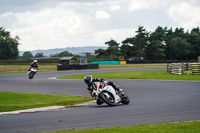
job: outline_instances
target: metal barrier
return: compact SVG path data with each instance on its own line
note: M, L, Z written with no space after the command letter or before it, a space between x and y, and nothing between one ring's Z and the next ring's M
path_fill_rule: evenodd
M93 61L95 62L91 62L91 64L95 64L104 65L115 65L120 64L120 61Z
M126 64L126 61L120 61L120 64Z
M200 63L193 63L191 64L192 70L192 74L196 75L200 75Z

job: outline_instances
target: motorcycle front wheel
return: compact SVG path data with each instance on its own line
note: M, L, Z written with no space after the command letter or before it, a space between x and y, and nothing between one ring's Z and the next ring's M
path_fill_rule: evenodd
M30 72L29 77L29 79L32 79L33 78L33 74L34 73Z
M102 92L99 97L101 98L101 100L110 106L115 106L116 105L114 96L110 93L109 92L105 92L109 95L108 96Z
M128 96L125 94L121 99L121 103L125 104L129 104L130 100Z

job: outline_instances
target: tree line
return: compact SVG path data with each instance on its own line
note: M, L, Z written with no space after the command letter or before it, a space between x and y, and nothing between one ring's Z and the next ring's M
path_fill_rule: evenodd
M129 37L122 41L121 44L113 39L104 43L109 47L106 49L98 49L94 51L96 55L92 55L90 52L85 55L93 60L122 60L133 57L142 57L147 60L196 60L199 55L200 57L200 31L199 27L195 28L190 31L184 31L184 28L175 28L175 29L164 27L164 28L159 26L152 32L147 31L143 26L139 26L136 32L135 36ZM20 45L18 41L19 41L19 37L17 36L13 38L8 31L0 27L0 59L15 59L19 57L18 45ZM25 59L35 57L44 57L44 53L37 53L34 57L30 51L23 52L22 58ZM74 56L67 51L63 51L63 52L55 54L49 56L53 57ZM78 55L75 56L79 57Z
M35 54L35 56L33 56L33 54L29 51L25 51L22 56L21 58L23 59L34 58L32 57L38 58L45 57L44 53L40 52ZM68 52L69 51L62 51L64 52L53 54L51 54L50 57L60 57L71 56L75 56L73 54Z
M139 26L138 30L136 31L136 35L132 37L129 37L122 41L121 44L112 39L109 41L105 43L109 47L105 50L103 49L99 49L95 50L95 54L97 54L97 58L103 58L107 60L117 60L121 59L118 57L123 57L126 59L132 57L142 57L147 60L196 60L199 55L200 57L200 31L199 27L195 28L194 28L190 31L191 32L187 31L185 33L184 28L175 28L175 31L171 28L168 29L167 27L163 28L159 26L152 32L147 31L143 26Z

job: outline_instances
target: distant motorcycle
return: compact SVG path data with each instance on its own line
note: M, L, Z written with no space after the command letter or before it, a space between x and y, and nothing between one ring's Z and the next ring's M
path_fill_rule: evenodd
M31 70L28 72L29 77L27 78L32 79L37 72L37 69L33 67L29 69Z
M99 105L103 104L104 103L108 104L110 106L115 106L119 104L119 103L128 104L129 104L130 100L126 93L121 94L121 95L117 93L113 87L109 85L103 86L103 84L99 82L94 82L93 85L93 89L94 87L92 94L95 98L96 96L97 102L95 102Z

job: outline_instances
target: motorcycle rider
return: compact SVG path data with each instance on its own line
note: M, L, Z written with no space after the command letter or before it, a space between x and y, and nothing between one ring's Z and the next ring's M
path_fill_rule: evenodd
M38 69L39 67L38 61L37 60L33 60L33 61L30 65L28 72L30 72L31 68L35 68Z
M84 77L84 82L86 83L87 87L88 90L91 96L93 97L93 94L92 94L94 87L92 83L95 82L99 82L104 86L101 86L102 88L107 85L111 85L115 90L118 95L121 96L124 94L122 89L119 88L119 86L117 86L114 82L110 81L108 81L104 78L94 78L90 75L88 75Z

